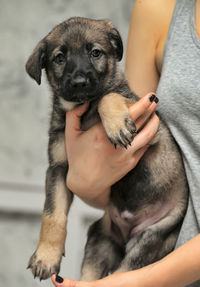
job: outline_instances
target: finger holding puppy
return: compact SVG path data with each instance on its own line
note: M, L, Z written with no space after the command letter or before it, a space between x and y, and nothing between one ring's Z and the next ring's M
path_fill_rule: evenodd
M151 117L147 123L143 128L136 136L130 148L132 148L134 152L144 147L150 143L156 134L158 130L160 122L160 121L156 114L154 113Z
M159 102L159 101L155 94L153 93L149 93L133 105L129 107L129 112L132 119L135 122L137 131L139 131L145 124L151 116L156 109Z

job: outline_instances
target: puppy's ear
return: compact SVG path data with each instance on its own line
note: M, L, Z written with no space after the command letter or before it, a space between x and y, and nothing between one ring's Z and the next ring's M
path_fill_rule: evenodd
M114 50L116 57L118 61L122 61L121 60L123 56L123 43L119 32L113 25L110 21L105 21L107 22L106 24L108 28L109 26L108 35L109 39L112 46Z
M38 43L32 54L29 58L26 64L26 69L27 73L38 83L39 86L41 83L41 79L42 69L45 68L46 56L46 47L47 45L44 39L42 41Z

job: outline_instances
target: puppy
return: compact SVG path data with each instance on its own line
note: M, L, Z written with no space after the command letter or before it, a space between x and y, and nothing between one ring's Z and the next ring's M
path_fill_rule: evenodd
M28 60L26 67L28 73L39 85L41 81L41 74L44 67L53 94L52 101L52 113L49 132L49 144L48 148L49 164L46 175L46 198L43 213L39 244L36 250L30 259L28 267L31 268L33 274L41 279L46 279L55 273L59 273L60 265L65 243L67 217L73 197L72 192L66 187L66 177L68 169L64 132L65 128L65 113L78 105L89 102L89 107L82 119L82 129L85 130L101 120L108 137L112 144L125 147L132 142L136 133L136 127L128 112L128 106L138 101L138 97L131 91L124 74L118 70L117 62L121 60L123 53L123 45L119 33L108 20L94 20L78 17L71 18L57 26L43 39L39 43ZM182 161L178 148L165 125L161 120L159 132L148 150L135 168L111 187L110 203L103 217L90 227L82 267L82 280L95 280L103 277L113 272L133 270L155 262L173 250L184 214L186 209L188 189Z

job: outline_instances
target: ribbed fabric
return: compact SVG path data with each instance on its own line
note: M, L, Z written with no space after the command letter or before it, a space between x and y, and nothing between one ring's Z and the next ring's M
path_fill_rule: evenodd
M195 0L177 0L170 27L164 51L163 59L162 72L156 95L160 98L159 111L172 133L177 143L180 147L182 154L190 191L189 197L189 201L187 210L176 246L177 247L194 237L200 232L200 39L197 34L195 22ZM187 286L200 287L200 281Z

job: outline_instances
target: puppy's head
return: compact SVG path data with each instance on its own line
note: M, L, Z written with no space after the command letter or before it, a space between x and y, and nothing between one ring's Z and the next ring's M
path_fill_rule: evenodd
M108 86L116 70L116 62L121 60L123 53L123 46L121 38L118 32L109 21L103 20L92 20L85 18L76 17L68 20L55 27L44 39L40 41L29 58L26 65L26 69L29 75L39 84L41 83L41 76L43 67L46 71L47 77L55 95L68 102L72 102L83 103L94 99L100 95Z

